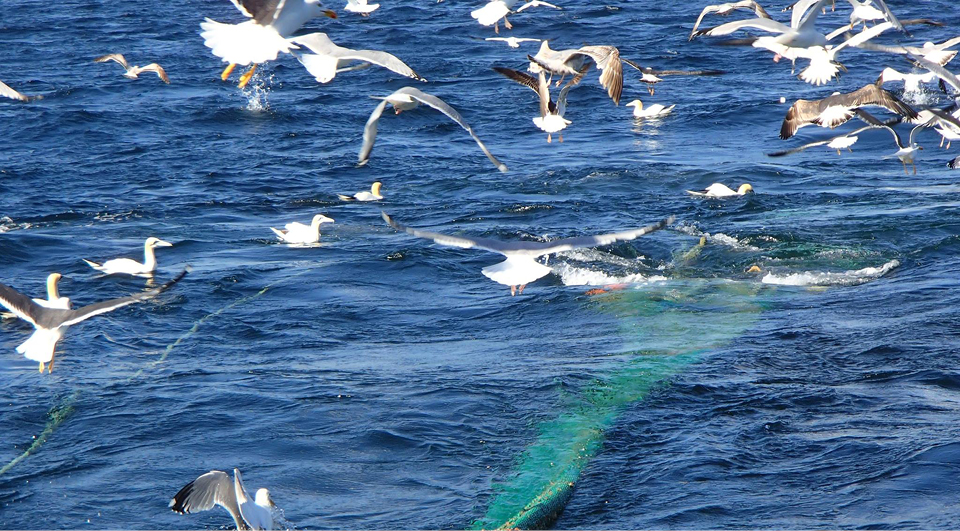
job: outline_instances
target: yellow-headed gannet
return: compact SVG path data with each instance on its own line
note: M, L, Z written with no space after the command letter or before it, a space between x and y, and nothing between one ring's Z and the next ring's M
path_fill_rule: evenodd
M382 213L383 219L392 227L417 237L428 239L442 245L463 248L476 248L493 252L506 256L506 261L482 268L482 273L495 282L510 286L512 295L516 295L518 286L521 295L525 285L550 273L552 269L536 261L538 257L558 252L581 248L587 248L610 244L619 241L628 241L663 228L675 220L672 216L657 223L640 228L621 232L590 236L571 237L548 242L528 241L506 242L489 238L453 236L407 227L395 222L387 213Z
M163 68L158 63L152 63L142 67L129 65L122 54L115 53L102 56L94 59L95 62L101 63L109 61L115 61L125 69L123 76L129 79L137 79L139 75L144 72L155 72L163 82L169 84L170 80Z
M321 214L318 214L313 217L310 225L306 225L298 222L292 222L285 225L285 231L271 227L270 228L280 240L288 243L301 244L315 243L319 241L320 235L320 225L323 223L333 223L334 220Z
M734 190L721 183L713 183L705 189L701 191L697 191L687 190L687 193L695 196L708 197L722 197L741 196L753 192L753 187L749 184L741 184L738 190Z
M60 273L51 273L48 277L46 282L47 292L47 299L34 298L33 301L41 306L48 308L71 309L70 298L60 296L58 289L58 283L62 277ZM4 312L0 316L1 318L16 318L17 314Z
M8 286L0 283L0 303L20 318L35 326L35 332L25 341L17 347L16 351L31 360L39 362L39 369L41 373L48 362L48 371L52 372L56 344L69 327L87 319L125 306L152 298L171 287L185 276L188 271L184 271L172 280L157 288L146 290L137 294L96 303L71 310L67 300L66 307L50 307L42 305Z
M170 247L172 244L154 237L148 237L144 244L144 251L145 261L141 263L129 258L122 258L112 259L100 264L84 259L83 260L91 267L106 274L128 274L133 275L148 276L152 275L156 268L156 261L154 249L158 247Z
M200 476L182 488L168 503L172 511L183 514L208 510L218 504L228 511L233 519L237 529L272 530L275 523L271 512L275 505L267 489L263 488L257 490L253 498L245 488L239 470L235 468L233 481L224 471L213 470Z
M377 201L383 199L383 197L380 193L382 183L378 181L371 184L371 191L362 191L350 196L351 195L338 194L338 198L343 201L355 201L364 202Z
M670 113L676 105L665 106L661 104L654 104L644 108L642 101L637 99L626 104L627 107L634 105L633 116L637 118L652 118L662 116Z

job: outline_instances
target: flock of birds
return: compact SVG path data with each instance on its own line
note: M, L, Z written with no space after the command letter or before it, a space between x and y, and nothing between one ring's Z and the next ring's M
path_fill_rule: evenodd
M836 57L848 47L902 56L924 73L901 73L888 66L875 82L849 93L836 93L817 100L798 99L786 112L779 138L789 139L805 126L835 128L855 118L867 124L853 131L769 155L782 156L822 145L834 151L850 150L860 134L873 129L888 129L899 149L893 155L916 173L917 131L933 127L947 143L960 137L960 111L956 102L946 107L915 108L882 86L889 82L904 82L906 92L918 90L921 84L940 80L940 89L952 97L960 92L960 80L945 67L956 55L960 38L917 46L881 45L871 41L886 31L906 31L908 25L938 23L928 20L899 21L883 0L846 0L852 8L848 22L827 35L817 31L816 22L834 0L801 0L792 5L790 25L774 20L763 7L752 0L705 6L688 38L725 36L750 28L770 35L745 37L734 42L773 51L775 60L810 61L797 77L819 87L847 69ZM237 64L248 68L239 81L240 88L249 82L257 67L285 53L294 56L319 83L330 83L337 74L376 65L417 81L427 81L396 56L377 50L354 50L336 45L324 32L296 35L305 24L318 17L338 17L315 0L230 0L247 19L235 25L207 19L200 24L204 44L227 65L220 77L226 81ZM526 71L497 66L493 70L536 93L540 111L532 120L551 143L554 132L562 143L562 131L572 123L564 117L568 95L594 67L599 71L599 82L615 105L619 105L624 86L623 62L642 73L640 80L652 96L663 75L722 75L716 70L683 71L655 70L622 57L613 45L589 45L554 51L546 40L499 36L486 38L516 48L528 42L540 42L537 54L528 54ZM635 239L668 226L675 219L671 216L644 227L606 234L565 238L552 241L504 241L488 238L449 235L404 226L383 212L383 221L397 230L447 246L480 249L506 256L504 261L482 268L483 275L510 288L512 294L522 293L525 286L552 271L537 259L548 254ZM73 309L69 299L58 292L59 273L48 275L46 299L34 299L0 283L0 304L36 329L15 351L38 363L40 371L52 371L56 346L68 327L98 315L156 297L183 279L189 268L164 284L134 294ZM201 511L219 505L227 509L239 529L272 529L274 504L265 488L250 497L236 468L232 479L223 471L207 472L185 486L169 503L172 510L182 513ZM443 100L409 85L379 99L364 128L358 163L367 163L374 145L379 121L389 103L397 115L423 105L439 111L461 126L499 171L508 172L507 166L494 156L463 117ZM152 236L144 242L144 262L122 257L101 263L84 260L90 267L106 275L152 276L156 269L154 249L173 245ZM481 26L513 29L507 17L533 7L562 8L539 0L527 0L514 9L519 0L492 0L470 14ZM284 229L270 228L282 242L299 245L319 242L321 225L335 220L317 213L309 225L292 221ZM122 54L107 54L93 61L119 63L126 78L135 79L144 72L154 73L165 83L172 82L161 65L131 66ZM740 196L754 191L747 182L734 189L716 182L703 191L687 191L693 196L714 197ZM628 103L636 119L659 118L671 112L676 105L647 105L637 99ZM343 201L373 202L383 199L379 180L367 191L337 195ZM701 29L708 16L751 12L755 16ZM344 10L367 17L380 6L362 0L350 0ZM40 99L43 95L25 95L0 82L0 96L24 102ZM880 107L896 115L884 121L865 111L865 107ZM913 125L906 143L893 127L904 122ZM960 156L949 164L960 168ZM550 90L559 89L554 100Z

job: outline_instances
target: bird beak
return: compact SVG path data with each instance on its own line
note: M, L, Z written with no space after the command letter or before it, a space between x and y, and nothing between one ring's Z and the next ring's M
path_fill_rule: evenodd
M173 246L173 244L162 240L158 240L154 245L154 247L168 247Z
M331 10L324 10L323 14L328 17L332 19L337 19L337 16L335 12Z

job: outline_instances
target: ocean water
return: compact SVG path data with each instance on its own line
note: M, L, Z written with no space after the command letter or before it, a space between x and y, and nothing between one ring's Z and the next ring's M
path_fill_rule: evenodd
M840 58L849 71L822 88L801 83L766 51L686 38L703 4L571 1L511 16L512 35L550 39L555 50L587 44L615 44L623 56L657 69L722 69L721 77L665 77L652 97L628 66L621 106L614 106L592 72L569 95L564 142L548 142L531 120L537 113L536 94L492 71L494 65L523 69L535 43L516 49L482 39L495 34L469 17L482 2L385 2L368 18L344 12L307 24L343 46L391 51L429 81L424 84L375 68L341 74L321 86L289 55L262 67L246 91L218 79L223 66L197 35L203 17L238 23L242 17L227 0L108 2L8 0L0 24L0 81L43 100L25 104L0 100L0 282L41 297L47 273L62 272L61 293L81 305L145 289L145 279L101 276L80 261L141 256L143 239L154 235L175 244L158 251L157 282L193 267L185 280L156 299L77 324L60 343L52 375L13 351L32 330L21 321L0 321L0 528L227 528L233 523L222 509L178 516L166 504L183 485L210 469L242 469L247 488L269 487L288 529L498 527L553 485L563 488L557 528L956 528L960 522L956 477L960 464L960 350L957 346L960 258L960 187L936 132L919 131L918 174L904 174L890 133L870 130L843 156L818 147L783 159L765 154L832 134L811 126L787 142L776 137L790 102L853 90L876 79L884 65L907 71L911 64L895 56L848 50ZM448 248L395 232L380 219L381 208L403 224L444 232L510 239L542 239L623 230L677 215L673 227L631 242L550 256L555 271L515 297L478 271L501 258L481 251ZM460 127L430 109L384 114L370 162L355 166L365 121L380 97L408 84L439 96L457 109L510 171L499 173ZM934 17L947 27L912 26L913 36L884 35L882 42L922 43L954 37L960 11L950 0L912 3L888 2L901 19ZM332 217L317 246L293 247L279 243L269 229L319 213ZM168 71L170 86L148 73L133 82L94 57L116 51L135 64L158 62ZM695 199L684 192L714 183L752 183L756 194L723 200ZM634 121L626 101L678 105L662 120ZM364 190L382 180L384 201L371 204L340 203L335 194ZM921 105L949 101L930 87L905 99ZM819 19L824 30L846 23L849 5ZM781 2L768 6L772 16L785 20Z

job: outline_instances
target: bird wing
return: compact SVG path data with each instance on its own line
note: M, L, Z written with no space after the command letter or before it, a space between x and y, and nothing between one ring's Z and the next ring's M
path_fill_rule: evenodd
M258 24L266 26L271 24L277 19L287 0L230 0L245 16L252 18Z
M249 529L241 515L233 483L228 474L222 471L214 470L202 475L182 488L169 502L169 507L174 511L181 514L208 510L217 505L224 507L232 516L238 529Z
M776 33L784 33L792 30L791 28L777 21L771 19L757 18L752 19L733 21L711 28L704 30L698 30L694 36L704 35L713 36L727 35L743 28L753 28Z
M793 136L799 128L810 123L820 115L820 101L814 100L810 100L798 99L788 110L782 123L779 137L785 140Z
M403 231L420 238L430 239L439 244L447 246L462 248L477 248L501 254L505 254L511 247L509 243L489 238L475 237L466 237L454 236L428 231L408 227L396 222L388 215L384 212L381 212L382 217L387 224L397 230Z
M421 81L427 81L401 60L395 56L387 52L372 50L354 50L342 48L343 52L336 57L343 60L352 60L361 61L374 64L388 69L398 74Z
M894 27L894 23L889 22L884 22L863 30L832 49L834 55L840 50L848 46L855 47L859 47L867 41L879 35L885 31Z
M920 66L935 74L938 77L950 85L956 90L960 91L960 79L955 75L937 63L926 59L921 56L907 53L907 57Z
M377 105L371 114L366 123L363 134L363 143L358 155L358 164L364 165L368 160L376 139L378 122L388 102L385 98Z
M904 27L901 23L891 11L886 4L884 0L872 0L873 3L877 5L881 9L884 14L885 19L891 23L893 27L900 31L904 31Z
M791 17L791 27L797 30L803 29L814 24L816 19L819 15L824 5L833 0L801 0L794 5Z
M0 305L5 307L18 317L25 320L38 328L42 313L48 310L40 306L29 297L19 292L11 287L0 283Z
M870 129L886 127L886 124L878 120L876 124L871 124L844 134L839 135L823 140L809 143L787 150L770 153L766 155L770 157L780 157L800 152L809 148L827 144L839 138L853 136ZM895 124L896 120L890 122Z
M676 70L658 70L648 67L643 67L631 60L621 57L621 60L642 73L660 76L669 75L682 75L699 76L703 75L708 76L725 74L725 72L721 70L714 70L710 69L704 70L692 70L688 71Z
M0 81L0 96L21 101L29 101L31 97L26 96L13 89L4 83Z
M520 84L528 87L539 95L540 95L540 91L537 78L534 77L524 72L502 67L493 67L494 70L503 75L515 81ZM549 101L548 109L551 113L556 112L556 105L551 101Z
M622 62L617 48L613 46L583 46L578 51L594 60L601 71L600 82L603 87L607 89L608 95L612 98L616 105L618 105L622 93L623 83Z
M139 293L124 297L104 301L81 307L75 310L63 310L62 319L57 319L56 327L63 326L70 326L100 314L106 313L125 306L150 299L167 290L184 278L188 271L188 269L178 274L175 278L158 287L146 290Z
M705 15L712 13L716 13L720 15L727 15L738 9L749 9L754 11L758 18L763 18L770 19L769 14L758 4L752 0L742 0L737 2L706 6L701 13L695 23L688 39L691 40L696 36L696 31Z
M521 12L529 8L542 6L549 7L556 9L562 9L561 7L539 0L533 0L526 3L519 8L514 11L517 13Z
M540 116L543 117L547 116L550 111L550 106L551 100L549 92L549 86L545 76L545 73L541 70L538 75L538 86L537 90L539 97L539 108Z
M416 100L441 112L459 124L462 128L468 132L491 162L497 167L499 171L504 172L508 170L507 166L498 160L487 148L480 139L457 111L440 99L435 96L425 93L413 87L404 87L395 92L405 94Z
M870 105L880 106L898 114L914 120L917 116L917 112L909 105L898 98L891 92L874 83L872 83L850 93L830 96L821 100L821 111L829 106L838 105L849 107L858 107Z
M118 53L112 53L114 54L109 54L95 58L94 61L99 63L111 61L114 61L118 63L125 69L129 68L128 64L123 55Z
M535 248L540 255L581 248L585 248L605 245L619 241L631 240L661 229L674 222L675 216L671 216L656 223L639 228L620 232L597 235L566 238L549 242L516 242L526 244L536 244Z
M144 72L153 72L157 73L158 77L165 83L169 84L170 80L165 71L158 63L152 63L145 66L138 68L137 74Z

